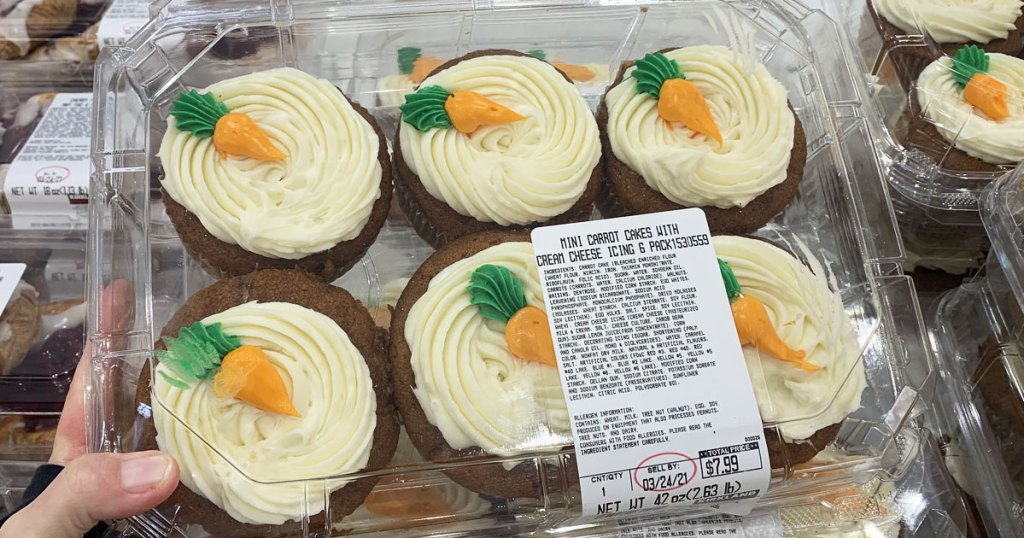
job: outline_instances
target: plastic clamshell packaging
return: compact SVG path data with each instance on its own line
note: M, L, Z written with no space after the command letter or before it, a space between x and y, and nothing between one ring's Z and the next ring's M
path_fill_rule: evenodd
M1024 470L1021 466L1021 454L1024 449L1024 354L1021 350L1024 343L1024 290L1022 286L1024 275L1024 194L1021 190L1024 166L984 191L981 200L982 217L992 240L992 250L986 262L984 274L943 296L934 314L933 332L938 370L942 371L942 403L946 407L948 435L959 444L962 452L960 471L962 488L978 502L990 535L1013 536L1024 534L1020 511L1024 503Z
M76 76L86 82L91 81L93 64L99 52L96 29L102 16L110 4L110 0L11 0L0 5L0 82L27 80L47 80L52 76Z
M867 82L869 100L875 105L872 126L877 150L885 166L898 221L907 247L931 269L962 265L966 259L972 267L980 267L987 242L977 211L979 193L991 182L1012 169L1017 162L1002 161L992 156L982 159L974 144L1005 145L1012 135L994 141L981 133L989 119L982 113L943 99L954 89L937 83L949 77L953 70L950 58L961 45L950 43L940 43L927 31L907 32L892 24L877 11L871 0L848 0L846 4L846 14L857 68ZM1007 80L1010 110L1019 110L1021 105L1019 81ZM900 9L910 12L916 9L913 4ZM926 70L931 74L925 78L918 78Z
M572 5L444 3L330 6L318 2L239 7L171 3L126 46L103 53L98 79L90 230L108 226L112 233L93 233L90 242L90 296L95 306L105 284L122 279L131 286L135 308L126 325L91 332L95 348L90 406L90 443L93 450L131 451L140 430L152 421L151 408L135 405L138 375L151 359L154 342L165 323L190 295L213 282L185 252L164 210L157 188L160 168L156 153L171 101L183 89L201 88L225 78L287 65L330 80L373 114L390 140L398 126L398 102L383 81L398 74L397 49L411 45L442 59L488 48L544 49L549 56L580 64L607 66L615 74L621 63L667 47L712 44L730 46L758 58L785 87L807 136L807 160L800 193L785 211L756 233L804 259L815 258L854 325L867 383L858 409L846 417L829 452L838 456L794 467L783 457L772 463L772 483L762 505L798 498L826 485L863 483L901 460L895 441L931 374L922 354L924 335L909 278L901 276L873 277L869 266L899 257L893 218L868 138L862 103L834 21L791 1L693 1L621 6L580 3ZM344 519L328 514L326 528L305 526L315 513L305 513L303 532L359 532L433 524L464 532L501 527L518 531L563 528L579 516L579 494L565 466L572 448L551 452L525 452L516 456L441 463L399 461L400 467L345 476L384 476L376 491L446 491L454 485L439 471L448 466L475 466L498 462L524 462L534 470L543 490L541 498L487 499L475 495L472 502L451 502L443 515L412 514L396 519L360 511ZM408 278L431 251L395 209L368 255L338 282L381 318L399 279ZM188 507L170 503L129 523L202 534L203 519ZM325 476L293 476L307 491L307 506L324 506ZM578 86L592 109L596 109L607 80ZM188 34L217 35L208 47L195 53L187 46ZM245 461L226 461L244 479L259 483ZM213 54L220 40L234 38L231 54ZM770 429L799 417L764 424Z
M7 467L3 460L25 460L44 461L49 455L53 432L85 341L86 218L70 218L66 215L37 216L36 221L47 226L33 229L15 229L5 200L0 202L0 264L25 264L18 287L0 315L0 467ZM46 106L57 92L86 93L91 87L79 81L54 78L48 81L17 84L0 81L0 156L0 175L6 174L8 164L41 117Z

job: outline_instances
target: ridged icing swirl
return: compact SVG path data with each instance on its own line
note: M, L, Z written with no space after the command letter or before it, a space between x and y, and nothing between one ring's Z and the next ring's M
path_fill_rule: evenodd
M600 143L596 121L580 92L553 67L534 58L505 55L468 58L425 79L420 87L438 85L449 91L473 91L526 117L523 121L483 127L468 136L453 129L432 129L424 133L403 122L400 128L401 147L404 160L429 193L462 215L505 226L542 222L567 211L582 195L600 158Z
M1008 92L1007 104L1010 117L1001 121L994 121L978 113L963 97L964 90L955 80L951 60L946 56L928 65L918 78L916 94L925 117L935 124L940 134L957 148L972 156L992 164L1013 164L1024 160L1024 60L998 53L989 53L990 62L987 74L1006 85Z
M513 455L527 450L559 447L572 443L568 414L557 369L513 357L506 344L503 322L485 318L471 301L467 288L472 273L483 264L505 266L523 284L527 305L543 309L544 305L532 244L524 241L498 244L452 264L432 278L427 290L413 305L407 318L404 335L411 351L411 364L415 379L414 393L429 422L438 428L450 446L457 449L477 446L489 453L502 456Z
M202 319L203 324L221 323L224 332L239 337L243 345L254 345L263 349L282 376L301 418L263 412L242 401L214 396L211 382L199 383L188 389L177 388L158 375L153 377L153 417L159 449L176 458L181 468L181 481L189 489L205 497L240 522L254 524L278 524L302 518L304 502L309 515L323 511L325 495L315 489L337 490L347 484L347 480L327 480L312 486L302 483L262 484L244 478L220 453L260 482L316 478L357 471L365 467L370 457L376 421L376 398L370 373L365 361L344 330L324 314L290 303L273 302L263 303L250 302ZM200 440L189 428L208 441L212 447ZM170 373L159 364L156 371Z
M878 14L908 34L921 33L924 28L937 43L954 43L975 42L984 44L996 39L1005 39L1015 26L1024 4L1021 0L871 0Z
M762 419L766 422L783 421L778 429L786 441L807 439L820 429L842 421L849 414L860 407L861 395L866 385L864 366L860 358L857 337L840 295L830 289L817 262L810 259L811 270L792 255L769 243L756 239L733 236L717 236L712 239L717 256L731 266L745 294L753 295L763 303L780 337L790 347L806 351L806 360L823 368L815 372L808 372L770 356L761 356L753 346L743 346L743 352ZM790 420L818 414L808 419Z
M283 68L249 74L219 82L206 89L232 111L248 114L289 157L279 162L219 156L211 140L178 130L175 119L171 117L159 151L165 175L162 184L172 198L197 216L205 228L219 240L269 258L298 259L359 236L379 196L382 168L378 160L379 140L373 129L333 84L295 69Z
M608 113L607 133L615 156L641 175L648 185L675 203L686 206L744 207L756 197L785 180L794 142L795 118L788 106L787 92L784 86L772 77L764 66L740 57L728 48L716 46L694 46L664 52L665 56L676 61L686 78L700 88L723 137L723 145L704 136L692 137L693 132L679 123L669 124L659 117L657 100L639 91L631 75L635 67L628 68L622 81L605 96Z

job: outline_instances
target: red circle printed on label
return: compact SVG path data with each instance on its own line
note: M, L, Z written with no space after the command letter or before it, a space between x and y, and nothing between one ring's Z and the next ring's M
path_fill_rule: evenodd
M697 463L691 457L679 452L661 452L642 460L632 473L634 483L644 491L657 492L665 492L681 488L693 480L698 470Z
M66 180L70 177L71 173L70 169L64 166L54 165L39 168L36 172L35 175L37 182L47 184L59 183Z

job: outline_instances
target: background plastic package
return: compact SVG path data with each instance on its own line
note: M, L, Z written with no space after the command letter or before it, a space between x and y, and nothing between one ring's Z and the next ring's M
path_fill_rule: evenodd
M908 257L907 269L922 277L923 292L950 288L981 266L988 243L978 215L978 195L987 185L1013 168L1015 163L1003 164L987 163L970 156L955 147L958 143L971 137L965 126L974 133L979 118L969 119L970 114L933 112L923 109L919 102L918 74L931 62L955 52L957 46L937 43L927 31L911 33L900 31L875 12L870 0L845 0L845 17L853 43L854 59L868 86L869 99L876 114L872 126L876 149L883 163ZM935 92L922 86L921 93L934 98ZM940 134L940 130L947 132L948 138Z
M6 3L0 9L0 82L14 82L26 80L44 81L51 76L78 76L84 81L91 80L91 68L99 50L96 34L97 26L110 0L14 0Z
M867 266L900 257L892 215L868 136L868 115L836 24L821 13L790 1L732 1L698 1L611 5L596 3L437 2L335 5L313 2L241 6L235 4L171 3L122 48L104 51L98 77L89 256L90 327L99 327L98 297L106 284L121 279L131 286L133 311L124 324L90 332L95 349L89 419L92 451L130 451L153 410L135 402L139 371L149 363L156 335L187 297L213 281L186 253L165 212L157 189L161 166L155 155L171 101L182 90L269 68L289 65L327 79L372 113L390 139L399 124L395 93L403 91L396 57L399 47L413 46L439 58L453 58L481 48L543 49L549 57L580 64L605 66L613 74L623 62L666 47L705 44L727 45L758 58L785 87L807 135L807 163L799 194L783 213L756 233L806 260L817 260L854 324L867 381L860 408L843 419L836 441L817 459L797 467L784 460L772 462L772 484L761 504L769 507L805 498L823 488L865 483L902 461L896 441L932 375L920 352L926 344L910 279L899 275L875 277ZM307 536L326 531L360 532L435 524L442 530L471 534L497 528L501 534L567 528L579 515L579 492L566 469L567 448L560 452L528 452L503 460L531 465L543 490L542 498L492 499L474 495L467 502L440 471L446 465L399 459L400 468L356 474L384 476L373 494L400 499L430 490L450 501L443 514L358 512L344 519L328 516L326 528L303 528ZM338 281L386 324L386 305L431 251L396 208L366 258ZM127 522L130 528L177 529L185 535L201 535L202 520L189 507L170 503ZM605 88L603 82L578 86L593 110ZM311 495L322 495L325 477L295 476ZM189 36L210 36L210 44L197 50ZM242 476L253 477L245 462L228 461ZM489 460L473 460L448 465L478 466Z
M1024 197L1021 190L1024 167L1018 169L983 192L981 200L982 216L992 241L992 250L986 263L984 274L943 296L935 311L932 327L938 368L942 373L941 403L946 411L946 434L962 454L958 470L960 486L977 502L990 535L1014 536L1024 534L1024 524L1019 515L1024 496L1024 471L1021 467L1021 452L1024 448L1024 393L1021 386L1023 313L1024 243Z
M45 461L49 454L55 426L64 402L64 397L85 342L85 297L86 219L65 214L35 215L36 228L15 228L6 198L0 195L0 264L23 264L24 270L16 269L17 288L9 301L3 297L4 310L0 317L0 468L5 468L12 461ZM0 82L0 185L9 180L9 166L57 93L68 92L88 96L89 86L74 76L67 80L55 75L46 81Z

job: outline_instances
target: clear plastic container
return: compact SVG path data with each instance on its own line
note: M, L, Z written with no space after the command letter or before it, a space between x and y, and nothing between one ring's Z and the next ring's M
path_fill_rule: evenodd
M574 3L458 2L330 5L314 2L246 6L173 2L124 47L105 53L98 73L94 178L90 214L93 229L110 222L111 233L93 233L90 242L90 327L99 327L96 303L104 285L119 279L131 284L134 313L125 325L90 332L96 349L90 406L90 446L96 451L131 451L141 430L152 424L151 408L136 405L139 372L148 365L160 329L189 296L213 281L185 252L155 188L161 165L155 155L171 98L186 87L202 87L225 78L279 66L292 66L327 79L372 113L390 138L397 127L398 112L383 81L399 74L396 52L412 45L441 58L453 58L474 50L501 47L526 51L536 49L577 64L606 65L613 74L623 62L671 45L732 44L756 56L789 91L789 98L807 133L807 163L799 194L783 213L756 233L805 259L817 259L853 322L867 381L860 408L846 417L831 448L843 457L794 467L785 456L772 463L772 483L762 506L791 503L825 487L866 482L901 462L896 440L932 374L919 351L926 345L910 279L899 275L876 277L867 270L871 263L900 258L892 214L868 137L866 113L835 22L790 0L653 2L636 5L609 5L581 0ZM557 452L527 452L500 460L525 463L542 486L541 498L488 499L483 508L457 508L440 522L420 513L401 519L328 516L326 525L309 527L311 513L302 518L304 535L343 531L352 533L435 524L434 530L479 534L487 530L500 534L569 528L580 514L579 492L569 472L570 447ZM410 275L431 251L399 212L394 211L368 255L338 282L383 320L388 291ZM375 491L396 495L452 485L441 472L447 464L404 461L402 467L345 476L385 476ZM193 507L171 502L126 523L131 527L176 528L186 535L202 535L203 517ZM211 53L220 39L256 31L259 53L231 60ZM325 477L295 476L311 496L322 495ZM579 89L594 110L605 88L596 83ZM187 35L216 35L210 46L198 51L189 49ZM496 457L449 463L461 467L494 464ZM243 462L228 461L243 476L249 476ZM395 474L415 474L416 480L394 478ZM765 424L770 429L791 419ZM597 523L595 533L610 529Z
M1020 185L1023 168L1019 169L984 191L981 200L982 216L993 243L983 275L943 296L934 313L933 337L938 368L942 373L942 403L946 409L948 435L962 449L961 486L977 501L991 535L1015 536L1024 533L1021 511L1024 506L1024 475L1020 455L1024 447L1024 396L1020 384L1024 321L1023 256L1024 197Z
M883 161L894 201L897 219L904 236L914 240L906 249L917 251L917 259L933 267L948 265L950 260L974 260L973 268L980 266L979 246L987 243L978 215L978 196L985 187L1016 166L1015 162L986 162L965 153L964 148L978 154L971 144L982 128L979 112L940 106L922 107L921 98L937 104L945 94L926 84L919 84L919 74L934 61L953 54L959 45L937 43L927 31L909 33L887 23L882 15L876 14L870 0L846 0L845 14L859 75L867 85L869 97L876 115L871 123L877 149ZM948 59L947 65L937 68L936 74L950 73ZM1016 99L1011 92L1011 106L1020 106Z
M17 288L10 301L3 297L4 310L0 317L0 468L5 468L13 461L45 461L50 452L55 429L74 370L85 344L86 219L78 214L33 214L33 221L41 226L33 228L16 227L4 196L0 216L0 264L24 264ZM0 83L0 123L4 128L0 136L0 171L8 181L7 167L31 133L55 94L63 92L88 96L89 86L79 80L54 77L44 82Z

